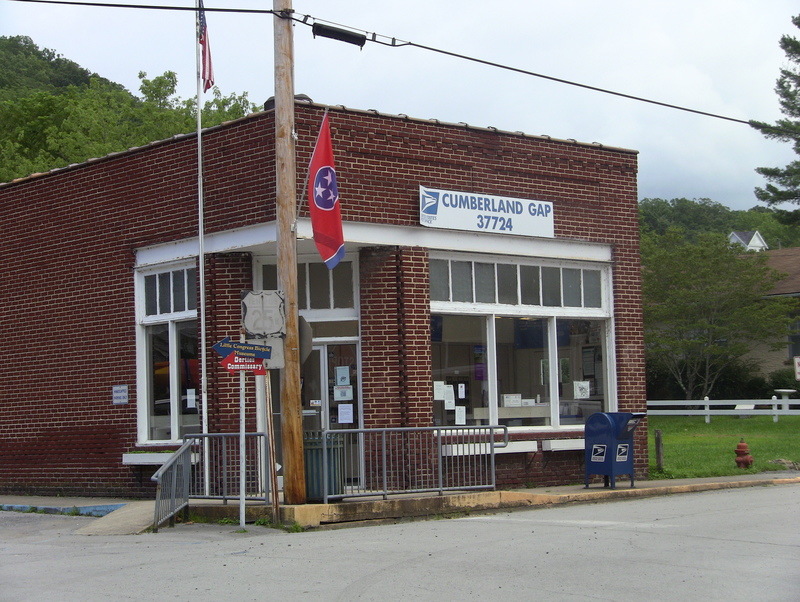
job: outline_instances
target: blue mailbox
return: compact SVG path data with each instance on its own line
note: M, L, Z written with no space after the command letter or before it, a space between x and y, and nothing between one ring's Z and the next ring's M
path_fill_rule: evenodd
M604 475L605 486L615 488L616 476L626 474L630 476L631 487L634 487L634 443L633 434L640 421L645 417L644 413L609 413L593 413L587 420L585 426L585 488L588 488L590 475Z

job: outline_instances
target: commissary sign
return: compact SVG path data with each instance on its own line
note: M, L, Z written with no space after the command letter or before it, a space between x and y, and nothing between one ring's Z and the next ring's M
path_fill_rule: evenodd
M420 186L420 224L428 227L542 237L554 237L553 204L550 202L435 189Z

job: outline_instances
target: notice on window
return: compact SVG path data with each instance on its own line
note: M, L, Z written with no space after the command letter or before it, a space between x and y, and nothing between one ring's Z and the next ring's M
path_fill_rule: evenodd
M458 426L462 425L466 425L466 406L456 406L455 411L454 424Z
M335 401L349 401L353 399L353 386L349 385L338 385L333 387Z
M436 400L441 401L445 399L445 381L434 381L433 386L433 399Z
M574 399L586 399L590 397L590 381L573 381L574 395Z
M350 373L349 366L339 366L335 368L336 378L336 385L345 386L350 384Z
M338 423L343 424L352 424L354 416L353 409L353 404L338 404Z
M465 399L466 397L466 384L464 383L458 383L458 399Z
M197 408L197 400L196 389L187 389L186 394L186 405L187 409L193 409Z
M454 410L456 406L455 399L455 389L453 385L445 385L444 406L445 410Z

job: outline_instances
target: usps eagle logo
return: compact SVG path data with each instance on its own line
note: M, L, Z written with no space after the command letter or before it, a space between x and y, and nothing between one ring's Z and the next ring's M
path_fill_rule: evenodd
M422 214L434 216L438 214L439 192L420 187L420 210Z
M313 197L315 205L320 209L327 211L334 209L339 198L335 169L327 165L320 168L315 175L314 180L314 193Z

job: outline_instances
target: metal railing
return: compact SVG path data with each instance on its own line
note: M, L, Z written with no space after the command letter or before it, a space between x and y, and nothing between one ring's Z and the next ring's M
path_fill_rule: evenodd
M508 446L508 429L504 426L467 426L463 427L424 427L311 431L304 433L304 447L308 501L324 501L351 497L382 496L385 500L389 495L460 490L494 489L495 485L495 449ZM177 513L188 508L189 499L221 499L225 503L240 497L240 450L239 433L229 434L194 434L186 437L184 445L151 477L157 484L154 524L154 531L169 519L172 524ZM245 438L245 500L270 502L268 463L268 448L265 433L246 433Z
M163 523L169 520L170 526L174 526L174 519L178 512L188 508L192 453L193 442L189 439L172 456L169 460L156 471L150 479L157 483L153 528L155 533Z
M385 499L390 495L458 490L493 489L495 485L495 449L508 445L508 431L506 426L467 426L463 427L442 427L355 429L312 431L304 433L304 442L307 490L309 501L327 501L352 497L381 496Z
M191 434L192 449L193 453L193 465L189 486L189 497L196 499L221 499L223 503L240 498L240 473L241 459L239 434L235 433ZM245 471L245 499L252 501L262 501L266 504L270 499L269 476L269 452L265 433L261 432L245 433L244 467Z
M707 423L711 422L711 416L735 415L740 416L749 416L768 415L772 416L774 422L778 422L779 416L800 416L800 409L791 409L790 404L796 407L800 406L800 400L788 398L787 394L780 399L773 395L771 399L761 400L756 399L720 400L711 400L707 397L701 400L647 400L647 415L680 416L704 416Z

